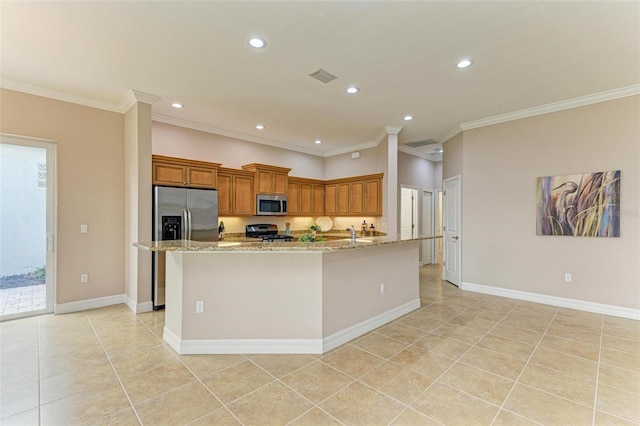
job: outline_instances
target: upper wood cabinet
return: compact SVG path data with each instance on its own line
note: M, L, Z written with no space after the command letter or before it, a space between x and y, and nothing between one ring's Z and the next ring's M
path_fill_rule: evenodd
M286 194L288 190L288 174L291 169L255 163L242 166L243 170L251 171L255 173L255 190L256 194Z
M288 216L320 216L324 215L324 183L321 181L303 178L288 177Z
M211 188L215 189L217 185L217 171L220 165L219 163L212 163L154 155L152 158L152 183L161 185L182 186L202 188Z
M325 188L325 215L344 216L362 215L369 216L382 216L382 182L383 174L375 174L327 181Z
M251 216L255 215L254 173L239 170L220 168L218 171L218 184L219 208L219 216L229 215L240 216Z

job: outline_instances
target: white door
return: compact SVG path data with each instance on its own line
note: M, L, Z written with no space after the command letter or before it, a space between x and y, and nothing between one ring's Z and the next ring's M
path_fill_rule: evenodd
M458 286L460 285L460 214L460 175L446 180L444 182L443 205L443 257L443 271L444 279Z
M411 188L401 187L401 239L409 239L415 237L416 228L415 223L417 219L417 204L416 202L417 190Z
M425 236L433 236L433 193L429 191L423 191L422 212L422 229L421 234ZM422 259L421 263L424 265L433 263L433 256L434 240L430 239L431 240L422 240Z
M56 182L55 161L56 147L55 142L8 135L0 135L0 319L5 320L45 313L53 313L55 270L55 198Z

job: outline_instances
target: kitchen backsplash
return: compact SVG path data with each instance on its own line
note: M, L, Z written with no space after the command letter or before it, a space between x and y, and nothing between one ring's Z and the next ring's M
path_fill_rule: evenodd
M265 223L277 225L280 232L284 232L285 228L285 222L289 222L291 231L303 231L307 230L309 226L315 223L317 217L300 217L258 216L246 217L222 216L218 219L224 223L226 233L244 233L246 225L252 224ZM380 217L364 217L331 217L333 223L332 230L342 231L353 225L358 232L364 219L367 224L367 229L373 223L376 231L382 231L379 226Z

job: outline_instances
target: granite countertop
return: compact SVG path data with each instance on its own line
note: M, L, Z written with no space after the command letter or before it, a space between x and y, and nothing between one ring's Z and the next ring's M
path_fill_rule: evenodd
M290 251L298 251L305 252L314 251L331 252L343 250L356 249L386 245L396 244L427 239L438 239L442 236L420 236L410 239L402 239L398 237L380 236L372 237L358 236L355 243L351 241L349 236L341 234L333 235L325 234L321 236L332 238L328 241L316 242L300 242L296 240L289 242L262 242L257 239L242 237L233 237L217 242L202 242L186 240L176 240L132 243L136 247L149 251L208 252L215 252L219 251L230 252Z

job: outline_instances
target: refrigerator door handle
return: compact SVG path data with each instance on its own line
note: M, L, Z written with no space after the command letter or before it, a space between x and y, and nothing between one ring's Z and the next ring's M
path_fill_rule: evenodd
M191 240L192 238L192 225L191 216L191 212L188 208L187 210L188 220L188 239Z
M188 218L187 209L183 209L183 228L182 239L189 239L189 223Z

